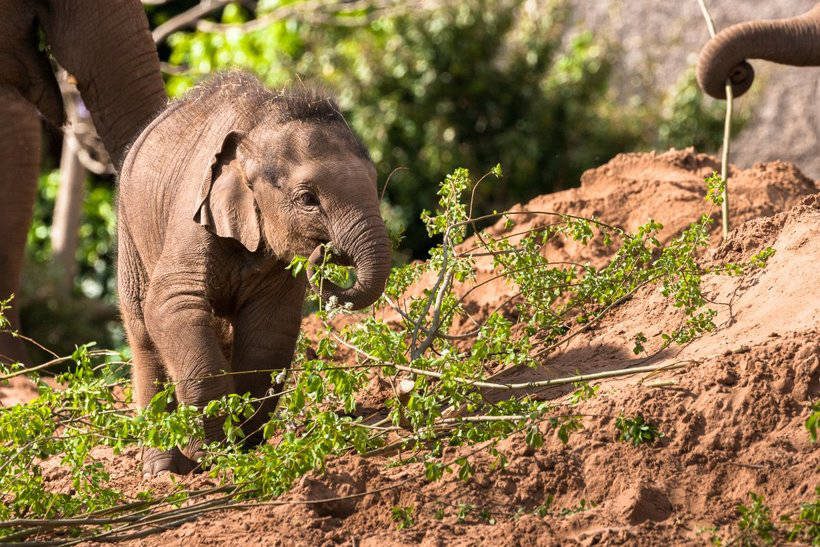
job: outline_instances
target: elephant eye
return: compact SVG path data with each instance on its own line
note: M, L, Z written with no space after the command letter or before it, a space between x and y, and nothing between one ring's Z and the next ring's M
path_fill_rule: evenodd
M313 193L309 192L303 192L298 194L296 199L299 205L310 208L314 208L319 206L319 201L317 197Z

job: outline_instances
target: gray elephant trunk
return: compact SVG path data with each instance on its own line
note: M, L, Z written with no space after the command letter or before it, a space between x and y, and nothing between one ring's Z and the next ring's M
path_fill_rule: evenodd
M725 84L728 78L731 82L733 96L740 96L750 88L754 79L754 71L746 59L761 59L794 66L820 66L820 3L799 17L766 21L752 21L734 25L720 32L705 45L700 54L697 67L697 79L702 89L711 96L720 99L726 99Z
M352 287L344 289L324 279L321 288L323 301L335 296L340 306L351 302L353 309L361 309L375 302L384 290L391 263L389 241L384 223L379 215L365 218L358 217L354 222L346 223L333 239L333 262L354 266L356 278ZM323 260L322 248L318 246L310 258L307 271L310 279L314 271L314 266ZM319 290L318 286L313 288Z

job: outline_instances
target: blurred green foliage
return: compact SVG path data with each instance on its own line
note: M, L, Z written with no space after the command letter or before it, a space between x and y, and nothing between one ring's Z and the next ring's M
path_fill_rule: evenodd
M568 9L562 0L466 0L429 10L413 9L359 26L338 24L338 19L368 13L357 1L355 10L317 20L316 13L283 17L249 33L236 28L221 32L184 31L175 33L159 46L160 58L165 62L168 93L175 98L213 71L239 66L257 73L269 86L299 85L300 80L330 87L353 128L362 136L379 170L380 189L391 176L381 208L402 259L425 256L430 243L418 218L424 209L433 209L441 176L460 165L482 173L500 161L506 174L501 181L479 185L476 210L502 209L540 194L577 185L581 173L623 151L696 145L697 149L714 153L721 143L723 103L705 101L690 70L666 96L649 95L638 101L620 99L610 87L610 76L620 48L589 33L571 34ZM50 244L50 227L59 173L48 169L42 176L27 252L29 262L22 294L24 331L65 354L76 340L94 339L111 348L121 343L113 313L115 301L113 177L89 177L77 258L78 270L71 302L62 302L55 289ZM301 0L260 0L253 11L232 3L209 19L226 23L245 22ZM196 4L196 0L178 0L145 8L153 28ZM71 331L90 328L90 334Z
M109 178L90 176L86 179L86 193L76 255L77 267L72 294L60 294L60 273L52 259L51 230L53 212L59 186L59 170L52 170L40 176L32 224L27 237L27 264L22 283L21 315L23 333L60 354L72 351L79 340L97 340L105 347L115 348L123 345L123 337L116 312L115 233L116 215L113 204L113 183ZM30 346L30 354L37 361L45 360L49 356Z
M330 24L306 24L294 18L277 21L259 30L244 33L236 27L220 33L178 32L169 37L169 62L184 69L168 78L168 92L176 97L211 71L239 66L257 72L269 85L280 86L299 78L329 86L336 94L347 119L364 140L379 170L381 185L395 168L404 168L392 175L383 212L392 232L404 231L403 245L417 257L425 256L427 241L418 214L434 204L434 189L443 174L461 165L482 173L500 160L506 171L502 183L482 185L478 196L481 209L501 209L543 193L575 186L583 170L602 164L617 153L645 148L695 145L705 151L716 150L722 131L722 106L703 107L702 95L689 75L660 103L620 104L608 84L618 48L583 32L568 40L569 12L563 1L467 0L430 10L419 10L352 28ZM282 3L262 0L254 14L232 3L221 14L222 23L238 23L266 13Z
M79 242L76 255L77 263L77 274L75 278L75 289L86 298L112 298L116 290L116 283L113 259L115 243L116 214L113 203L113 190L110 180L91 176L86 179L86 186L82 220L79 230ZM59 170L53 170L40 176L32 224L27 237L27 257L30 263L49 266L52 255L51 242L51 225L55 202L59 186Z
M722 143L724 123L725 103L705 96L698 86L693 67L684 72L662 102L657 128L656 147L660 149L673 147L682 148L693 146L699 151L714 152L718 150ZM731 129L733 135L742 128L747 118L741 113L737 113L733 116Z

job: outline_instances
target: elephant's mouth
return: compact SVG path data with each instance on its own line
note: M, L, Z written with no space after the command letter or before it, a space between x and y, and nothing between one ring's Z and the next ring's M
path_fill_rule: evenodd
M329 238L333 244L329 255L320 241L309 257L306 269L308 280L313 279L315 273L321 265L330 263L347 270L346 274L337 270L328 272L329 276L319 283L311 283L314 290L328 303L333 302L355 309L361 309L374 303L382 293L390 270L389 242L381 219L375 215L347 224L353 227L339 231L341 238Z
M330 241L321 241L315 248L309 257L309 262L316 267L326 262L347 267L354 266L353 258L347 253L334 247L331 248L330 255L326 257L326 249L325 245Z

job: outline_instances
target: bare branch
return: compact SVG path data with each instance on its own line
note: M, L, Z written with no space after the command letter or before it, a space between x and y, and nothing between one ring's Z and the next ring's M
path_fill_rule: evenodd
M483 388L505 390L519 390L570 384L576 382L624 376L683 368L692 361L682 361L664 365L655 365L614 370L596 373L568 377L520 383L505 384L455 377L449 379L456 382ZM345 346L375 362L387 367L392 367L401 371L440 379L444 378L445 374L398 364L383 360L364 351L334 333L332 337Z
M190 9L171 18L169 20L155 28L152 33L152 38L157 45L171 34L176 31L193 26L203 17L221 9L233 0L202 0L199 4Z

